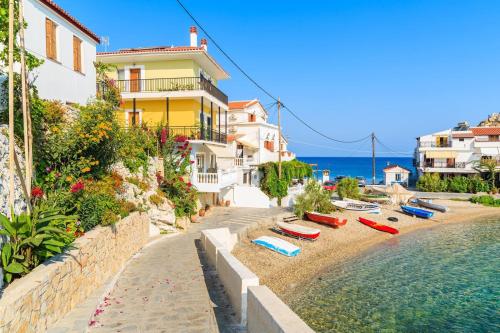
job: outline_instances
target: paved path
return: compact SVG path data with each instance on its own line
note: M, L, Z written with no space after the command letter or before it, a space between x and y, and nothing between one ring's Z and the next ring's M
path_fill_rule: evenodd
M144 249L132 259L120 276L113 291L106 299L106 304L102 307L103 312L98 315L90 330L92 332L216 332L241 332L245 330L234 323L234 315L228 303L221 285L217 280L214 273L205 263L198 247L200 230L219 227L229 227L232 232L236 232L255 222L279 213L281 209L265 209L229 208L227 209L217 209L209 216L201 219L201 223L192 225L188 233L165 239ZM74 332L74 329L66 329L58 327L57 332Z

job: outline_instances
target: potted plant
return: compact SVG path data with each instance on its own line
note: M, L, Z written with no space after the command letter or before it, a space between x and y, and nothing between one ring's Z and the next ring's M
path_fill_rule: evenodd
M196 223L198 218L198 216L196 215L192 215L190 218L190 219L192 223Z
M199 210L199 216L201 217L205 216L206 212L206 209L202 208Z
M225 202L225 206L228 207L229 207L231 203L230 200L228 200Z
M205 211L207 211L207 212L211 209L211 205L207 204L205 207Z

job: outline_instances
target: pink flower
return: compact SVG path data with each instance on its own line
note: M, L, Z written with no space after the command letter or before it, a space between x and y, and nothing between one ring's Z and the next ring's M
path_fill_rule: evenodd
M190 182L188 182L187 185L189 188L192 187L192 183Z
M196 161L192 160L191 159L190 164L194 164L194 162Z
M186 136L180 135L175 138L175 142L179 143L182 142L186 142L187 138Z
M166 143L167 139L167 132L166 128L162 128L161 135L161 143L164 144Z
M71 190L70 188L71 193L77 193L83 190L84 189L84 185L83 182L79 181L71 186Z

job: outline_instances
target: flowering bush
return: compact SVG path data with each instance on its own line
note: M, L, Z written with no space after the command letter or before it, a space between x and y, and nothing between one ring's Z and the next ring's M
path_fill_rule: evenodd
M157 137L155 132L150 130L145 126L141 127L133 127L119 132L119 136L118 159L122 161L125 166L133 173L136 173L142 167L143 173L147 172L148 162L149 156L154 156L158 154L157 143Z
M169 199L174 203L176 216L180 217L185 216L191 216L195 214L196 210L196 203L198 196L197 192L190 182L186 182L192 171L190 156L191 149L185 136L177 136L166 141L163 145L162 150L164 161L164 177L157 177L158 181L162 181L160 187L166 194Z

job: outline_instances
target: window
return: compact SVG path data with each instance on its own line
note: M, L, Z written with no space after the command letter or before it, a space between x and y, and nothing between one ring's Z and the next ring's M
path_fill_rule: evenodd
M400 173L396 173L398 174L395 174L395 178L397 182L400 182L402 177L401 178L401 174Z
M196 154L196 165L198 173L203 173L204 171L205 158L204 154Z
M459 142L464 142L464 138L459 138Z
M81 45L82 41L77 37L73 35L73 69L78 72L82 73L82 69L81 52Z
M46 19L46 54L47 58L54 60L57 60L57 45L56 34L57 26L54 22L47 18Z
M125 80L125 73L124 69L119 69L118 68L117 73L118 80Z
M248 117L248 121L251 122L256 122L256 115L254 114L249 114Z

